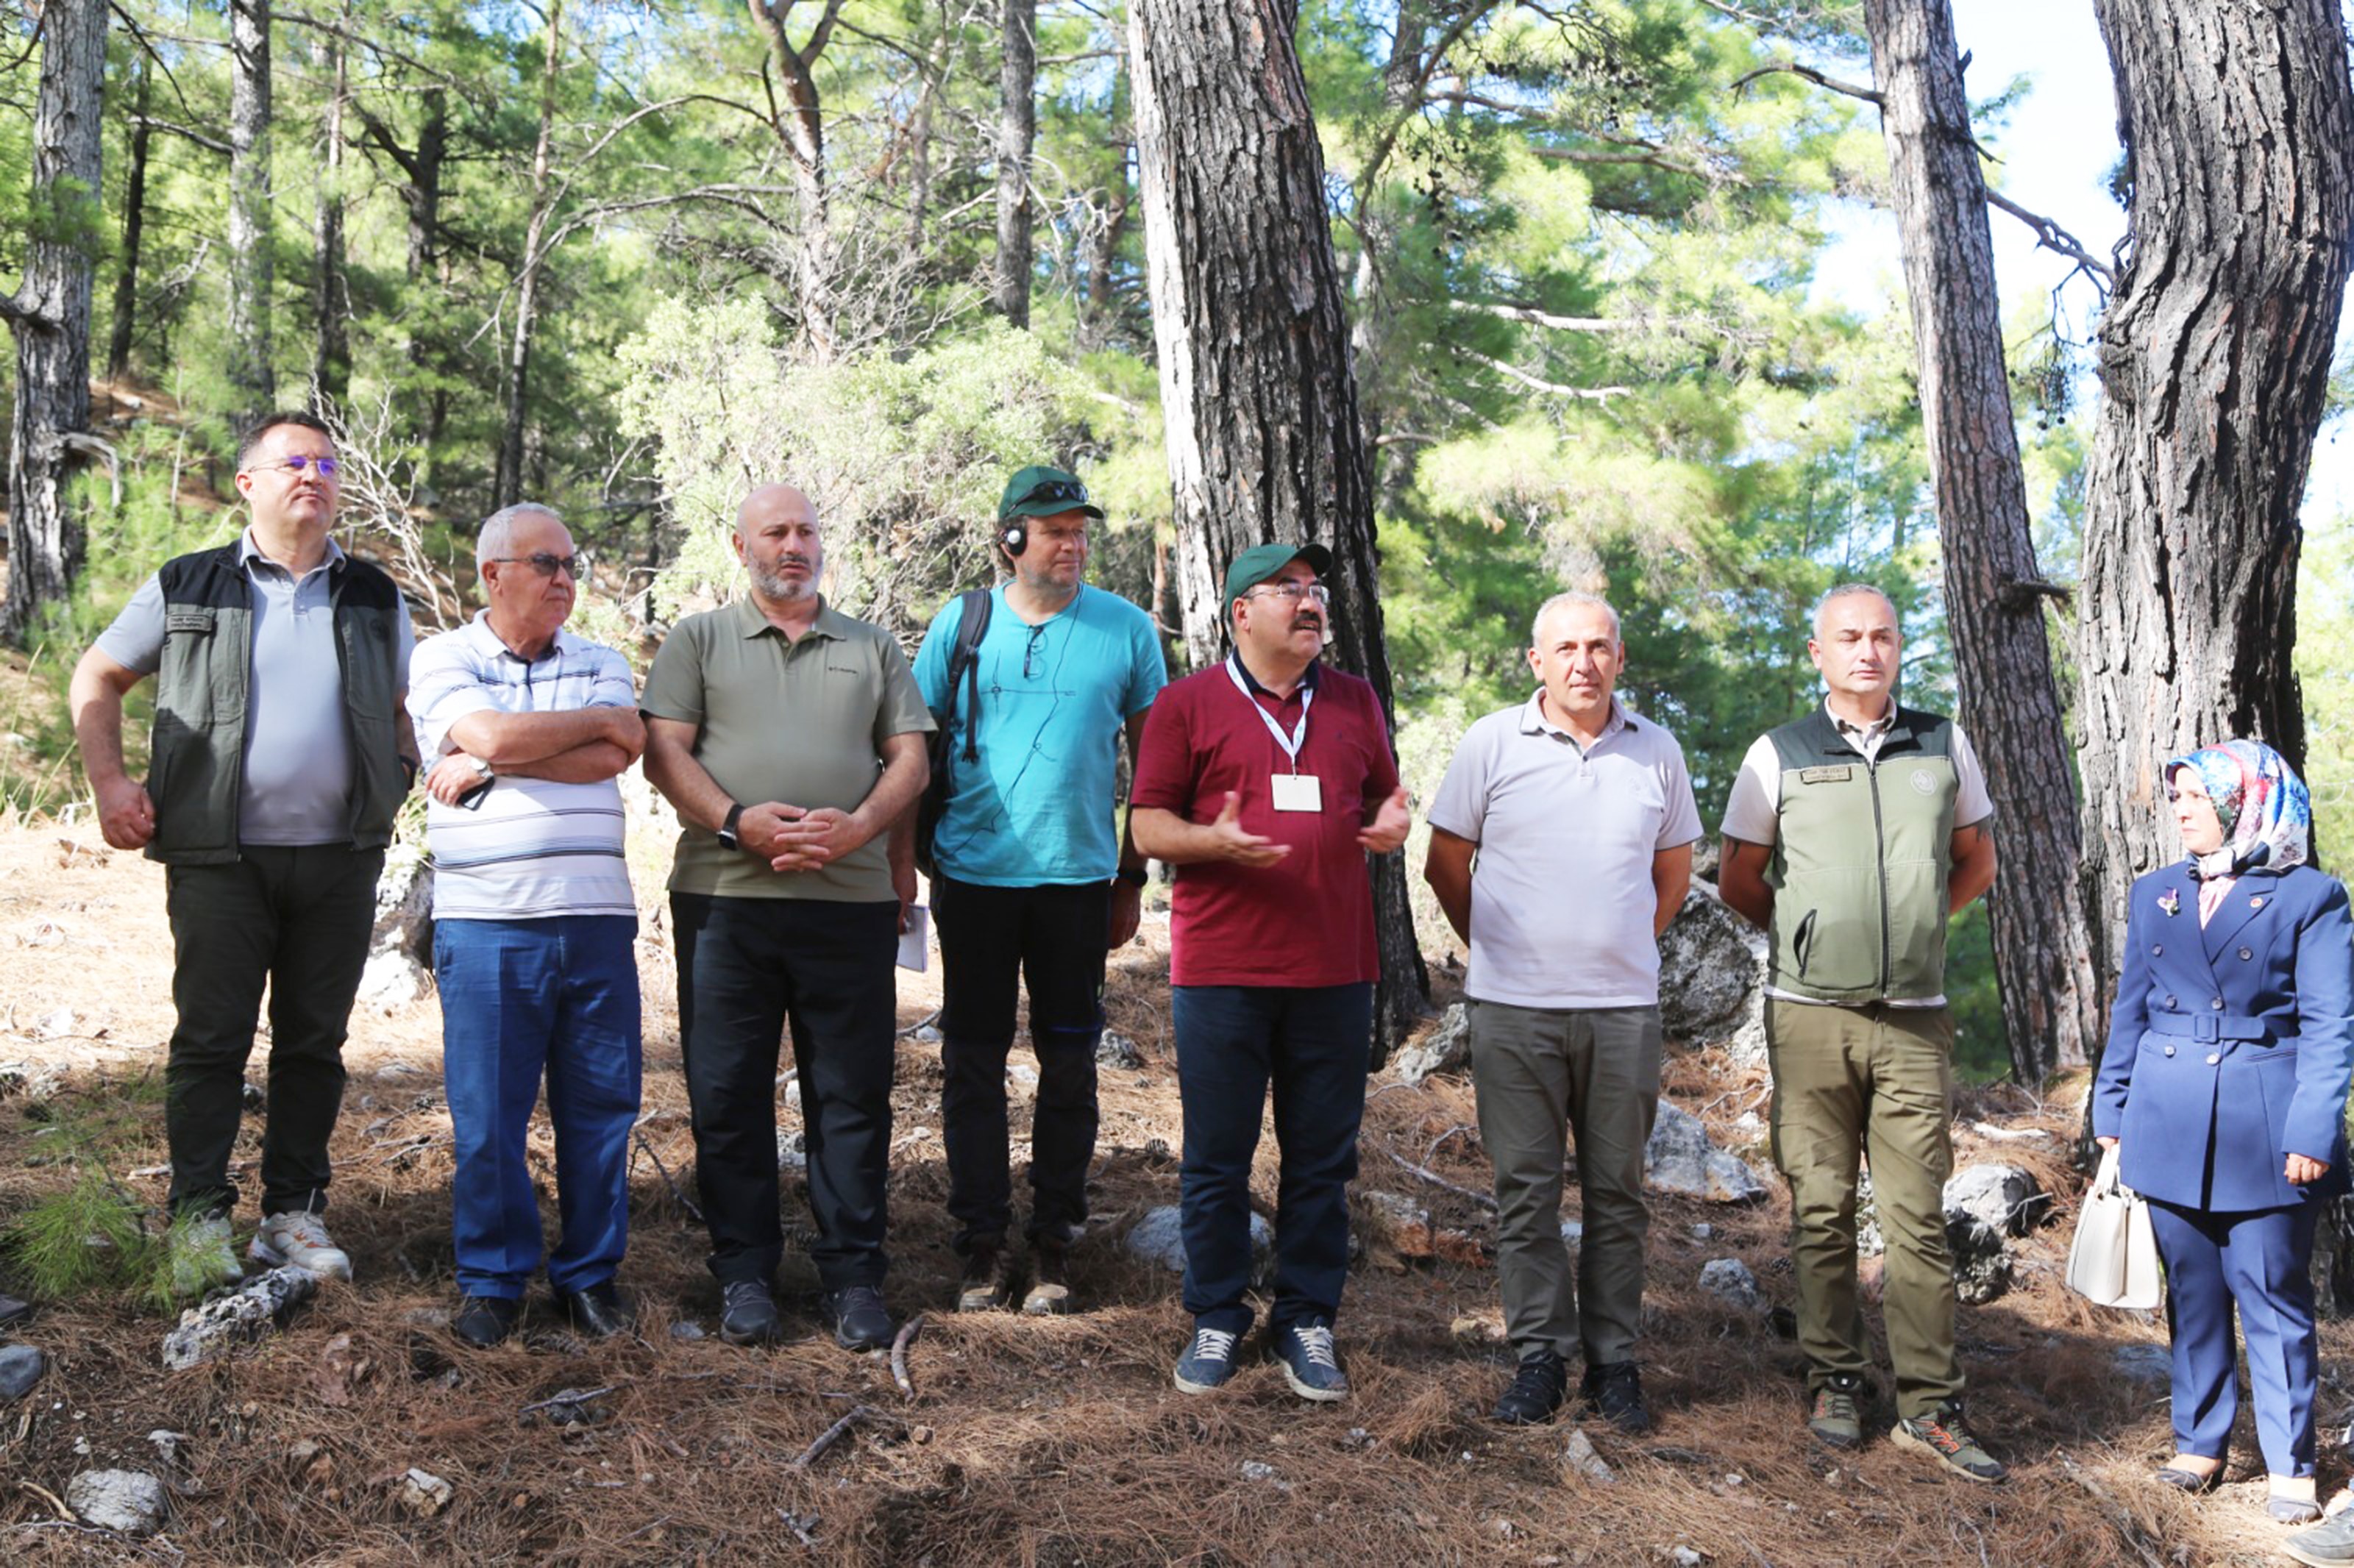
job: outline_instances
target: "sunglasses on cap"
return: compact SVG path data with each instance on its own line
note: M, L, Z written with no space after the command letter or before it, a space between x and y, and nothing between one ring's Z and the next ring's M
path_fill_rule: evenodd
M1015 506L1025 506L1040 503L1068 503L1076 504L1087 504L1089 499L1085 484L1068 480L1049 480L1035 483L1012 503Z

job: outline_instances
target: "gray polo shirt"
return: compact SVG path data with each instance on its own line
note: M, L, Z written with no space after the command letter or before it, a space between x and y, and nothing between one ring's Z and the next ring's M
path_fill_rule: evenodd
M239 840L242 844L289 846L349 842L352 758L332 606L330 569L345 554L330 537L322 561L299 578L259 551L249 528L239 542L239 558L249 588L253 618L247 719L240 784ZM167 625L159 577L151 575L96 643L98 650L140 675L152 675L159 667ZM398 681L404 689L415 636L404 604L396 620Z
M1695 842L1703 832L1681 747L1666 730L1617 704L1602 735L1587 748L1545 715L1539 692L1524 705L1484 716L1466 733L1426 816L1432 826L1479 844L1473 874L1467 994L1477 1000L1543 1009L1655 1006L1658 1000L1659 955L1653 927L1657 900L1651 872L1656 853Z
M685 618L663 641L649 673L641 707L648 716L696 725L694 758L737 802L854 810L871 792L881 775L881 745L893 735L928 733L935 727L902 651L885 630L822 607L811 629L796 642L768 621L748 596L732 605ZM688 826L679 834L670 890L731 896L880 902L892 900L885 832L819 871L776 874L758 856L724 849L710 831Z

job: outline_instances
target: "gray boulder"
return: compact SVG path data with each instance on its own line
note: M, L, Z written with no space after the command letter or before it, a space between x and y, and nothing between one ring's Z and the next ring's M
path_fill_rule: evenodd
M166 1367L176 1372L218 1359L270 1335L294 1308L310 1299L319 1290L319 1277L301 1267L287 1265L247 1280L235 1291L183 1311L178 1325L165 1336L161 1358Z
M2168 1346L2135 1341L2119 1347L2110 1356L2113 1369L2121 1380L2132 1384L2151 1385L2169 1383L2172 1376L2171 1354ZM2347 1423L2341 1422L2337 1425L2342 1428Z
M1661 1024L1665 1034L1688 1044L1712 1044L1736 1031L1761 980L1766 942L1758 930L1723 904L1711 885L1695 880L1681 906L1659 939Z
M168 1513L168 1499L165 1486L158 1478L145 1472L111 1469L80 1472L69 1479L66 1502L84 1524L133 1536L146 1536L160 1529Z
M1136 1043L1125 1035L1108 1030L1100 1036L1096 1052L1097 1065L1120 1070L1135 1070L1143 1066L1143 1058Z
M1978 1223L2009 1236L2025 1236L2037 1225L2050 1199L2033 1175L2017 1166L1979 1162L1956 1172L1945 1185L1942 1202L1949 1217L1957 1213L1967 1213Z
M420 844L398 842L387 850L384 868L378 883L376 917L357 995L359 1001L387 1012L419 1001L430 990L432 870Z
M1447 1008L1438 1026L1416 1044L1399 1052L1394 1063L1398 1081L1410 1086L1419 1086L1434 1074L1454 1070L1468 1063L1470 1050L1467 1008L1458 1002Z
M12 1402L24 1396L36 1385L45 1371L47 1363L44 1352L35 1347L18 1344L0 1349L0 1401Z
M1181 1276L1186 1266L1180 1207L1166 1204L1150 1211L1129 1230L1124 1244L1130 1254ZM1254 1211L1249 1224L1253 1259L1251 1278L1255 1287L1271 1280L1274 1263L1274 1230L1266 1218Z
M1700 1287L1732 1306L1748 1313L1762 1310L1763 1302L1755 1277L1746 1265L1737 1258L1724 1257L1711 1260L1703 1265L1699 1277Z
M1744 1160L1714 1146L1698 1118L1663 1098L1659 1103L1654 1128L1645 1150L1646 1184L1660 1192L1724 1202L1754 1202L1766 1196L1766 1185Z

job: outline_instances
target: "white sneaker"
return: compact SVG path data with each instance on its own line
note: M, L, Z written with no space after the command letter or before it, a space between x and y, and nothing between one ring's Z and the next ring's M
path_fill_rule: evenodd
M353 1277L350 1256L334 1245L322 1216L313 1213L287 1212L268 1216L255 1234L249 1249L249 1257L273 1266L292 1265L318 1276L349 1281Z
M174 1297L187 1298L199 1297L218 1285L239 1283L244 1274L236 1258L228 1219L220 1214L182 1215L171 1224L166 1238Z

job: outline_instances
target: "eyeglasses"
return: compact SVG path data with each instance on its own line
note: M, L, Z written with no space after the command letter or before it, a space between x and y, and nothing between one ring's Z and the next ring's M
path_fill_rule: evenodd
M1023 675L1025 680L1036 678L1037 672L1034 665L1041 652L1047 627L1043 623L1030 628L1023 660Z
M1085 505L1089 502L1086 486L1078 481L1043 481L1034 485L1013 503L1015 506L1024 506L1039 503L1067 503Z
M1261 593L1296 604L1304 599L1321 605L1328 605L1331 598L1330 586L1320 581L1287 580L1256 587L1243 597L1254 597Z
M582 553L561 556L544 552L536 552L524 557L490 557L491 562L529 564L541 577L552 578L559 570L577 582L583 577L588 566L588 556Z
M248 465L248 471L262 469L276 469L285 471L299 478L313 471L322 480L334 481L338 477L340 464L334 457L313 457L295 453L279 461L252 463Z

